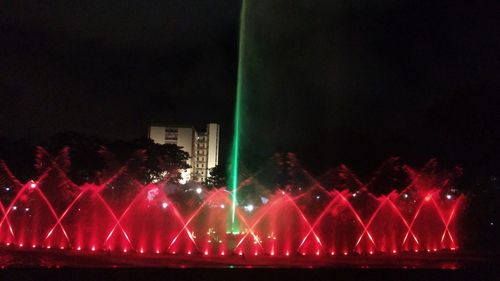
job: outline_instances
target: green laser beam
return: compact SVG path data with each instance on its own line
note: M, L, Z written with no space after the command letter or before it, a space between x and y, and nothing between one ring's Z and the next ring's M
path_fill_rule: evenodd
M236 231L235 217L237 202L238 177L239 171L239 162L241 122L241 99L243 92L244 51L245 43L244 41L245 37L245 28L246 6L246 1L243 0L240 16L239 50L238 59L237 79L236 98L235 111L234 128L233 143L231 155L231 164L232 171L230 171L230 179L231 177L230 188L232 191L232 210L231 215L232 231Z

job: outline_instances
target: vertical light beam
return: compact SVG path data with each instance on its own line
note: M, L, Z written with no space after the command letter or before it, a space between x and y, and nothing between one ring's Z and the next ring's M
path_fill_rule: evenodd
M237 231L237 227L235 223L235 217L237 202L238 177L239 171L240 134L241 126L241 106L243 90L243 72L244 68L243 64L244 60L245 32L245 17L246 11L245 6L245 0L243 0L240 16L239 50L238 57L237 82L235 112L234 123L233 142L231 156L230 160L231 164L230 179L230 188L232 191L232 206L231 217L232 231Z

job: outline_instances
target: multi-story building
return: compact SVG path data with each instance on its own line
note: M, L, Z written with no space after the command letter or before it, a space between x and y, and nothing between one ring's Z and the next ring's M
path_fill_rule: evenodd
M190 181L203 182L209 175L209 170L218 164L219 150L219 134L220 128L219 124L213 123L208 123L205 132L199 132L192 126L173 126L169 125L163 126L151 126L149 129L149 136L155 143L164 144L174 144L179 146L184 151L188 153L190 157L187 163L192 167L183 173L182 176L184 182Z

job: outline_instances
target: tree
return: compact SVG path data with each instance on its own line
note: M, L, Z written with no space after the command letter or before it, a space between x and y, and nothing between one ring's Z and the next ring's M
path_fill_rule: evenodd
M146 138L141 138L131 141L123 141L115 142L109 145L109 150L116 155L117 159L121 162L128 161L132 159L141 157L139 151L144 152L144 158L142 161L130 162L129 172L138 180L144 183L150 183L165 180L176 183L181 179L181 175L180 171L190 168L187 162L189 158L189 154L181 150L179 146L171 144L156 144L153 140Z
M225 186L226 184L226 170L224 166L220 165L216 165L216 166L210 169L209 174L204 183L205 186L210 188L214 187L218 187Z
M145 184L167 179L172 182L177 183L181 176L178 171L189 168L187 161L189 158L189 154L183 151L177 145L167 144L162 145L154 143L151 139L145 138L141 138L129 141L114 141L112 142L74 132L64 132L53 136L47 141L41 144L54 156L67 146L69 149L69 157L71 164L68 170L68 175L75 183L80 184L87 182L99 182L108 176L115 174L121 168L125 168L124 173Z
M81 184L85 182L96 182L99 174L105 167L103 159L99 153L101 146L105 144L103 140L75 132L62 132L50 137L48 141L42 143L41 146L47 149L47 150L51 155L55 155L67 147L69 148L69 159L71 163L68 174L72 181L78 184Z
M28 142L24 140L10 140L6 138L0 136L0 160L4 161L5 165L9 168L14 176L20 181L24 183L31 179L35 176L33 168L33 157L35 148Z

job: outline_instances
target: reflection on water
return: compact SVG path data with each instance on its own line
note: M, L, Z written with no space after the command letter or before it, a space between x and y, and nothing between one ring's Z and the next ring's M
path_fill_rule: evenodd
M459 268L458 264L457 263L453 263L445 262L444 264L443 262L440 268L443 269L448 269L455 270Z
M242 258L238 256L227 256L223 258L208 259L201 256L175 256L171 255L163 256L149 256L132 254L126 255L109 255L105 253L75 253L69 250L56 252L43 250L37 251L23 251L0 248L0 267L32 267L36 268L85 267L115 268L132 267L163 267L186 268L199 267L232 268L277 267L304 268L323 268L321 267L370 269L377 268L422 269L436 269L451 270L488 265L488 260L475 257L461 257L448 255L424 256L379 256L375 257L365 256L356 256L322 257L311 259L297 255L284 258L279 258L268 256L261 256L257 258Z

